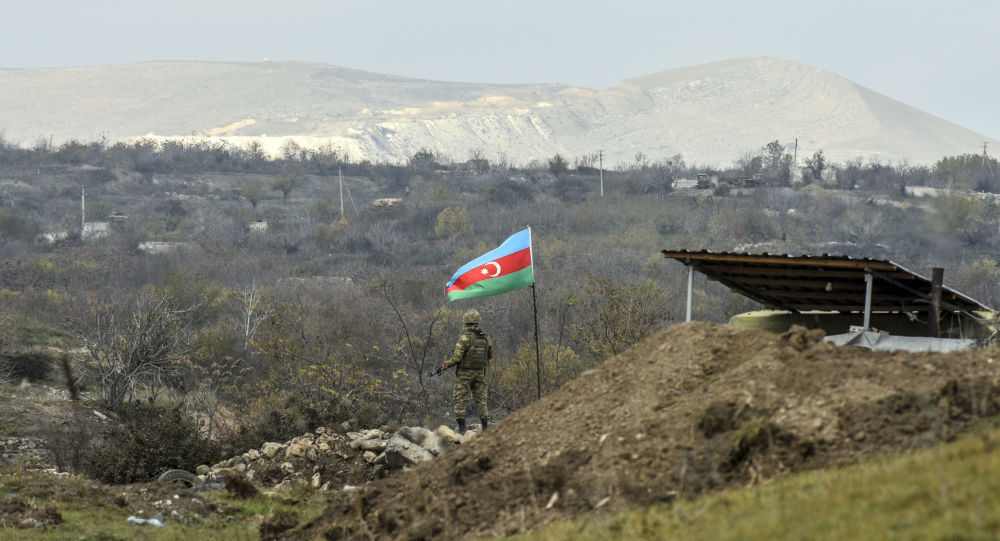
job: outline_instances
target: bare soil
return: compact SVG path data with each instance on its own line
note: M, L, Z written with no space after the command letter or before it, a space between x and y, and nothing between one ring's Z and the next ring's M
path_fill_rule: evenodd
M288 539L384 539L485 538L527 531L549 522L685 498L733 486L760 483L788 473L851 464L888 452L946 443L978 420L1000 412L1000 351L981 350L947 354L888 353L837 347L820 341L821 331L793 330L780 336L704 323L688 323L663 330L541 400L509 416L455 450L425 464L368 484L356 492L336 494L322 517L284 533Z

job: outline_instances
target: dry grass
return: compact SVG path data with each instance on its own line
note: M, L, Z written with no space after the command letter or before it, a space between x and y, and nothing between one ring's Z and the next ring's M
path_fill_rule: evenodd
M683 501L603 518L557 524L515 539L542 540L678 539L691 540L858 539L995 539L1000 535L1000 508L994 504L1000 491L1000 429L988 428L963 437L955 443L885 458L843 469L811 472L768 483L757 488L730 490L689 501Z

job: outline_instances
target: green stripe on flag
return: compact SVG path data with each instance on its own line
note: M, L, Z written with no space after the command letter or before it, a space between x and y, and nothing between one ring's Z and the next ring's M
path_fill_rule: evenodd
M479 281L470 285L463 290L449 292L448 295L449 302L461 299L482 297L495 295L505 293L534 283L533 272L532 266L529 266L516 272L502 276Z

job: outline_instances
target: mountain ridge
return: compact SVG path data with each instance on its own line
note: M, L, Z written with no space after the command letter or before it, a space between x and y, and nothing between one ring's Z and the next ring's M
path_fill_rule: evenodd
M572 160L602 150L609 164L634 162L638 153L654 161L680 154L691 164L726 165L776 139L789 146L798 138L800 160L821 148L828 160L839 161L856 158L930 163L944 156L974 152L987 137L919 110L817 67L772 57L743 57L653 73L625 80L613 87L594 89L555 83L501 84L432 81L309 62L208 62L164 61L89 67L0 69L0 131L6 139L26 146L36 140L115 140L151 136L167 138L220 138L241 146L254 137L275 154L288 138L308 147L330 145L356 159L399 162L426 148L460 161L477 152L519 164L560 154Z

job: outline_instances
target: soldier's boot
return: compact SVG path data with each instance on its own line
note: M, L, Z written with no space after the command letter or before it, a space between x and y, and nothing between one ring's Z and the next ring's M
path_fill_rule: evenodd
M465 419L463 418L458 418L457 420L456 418L459 435L460 434L464 434L466 431Z
M480 419L482 428L484 431L487 427L489 422L488 418L484 418L486 417Z

